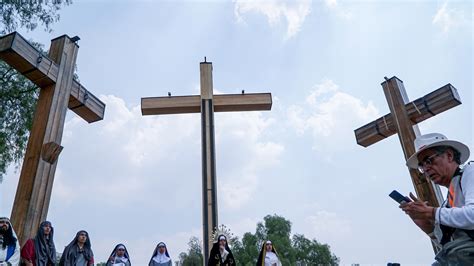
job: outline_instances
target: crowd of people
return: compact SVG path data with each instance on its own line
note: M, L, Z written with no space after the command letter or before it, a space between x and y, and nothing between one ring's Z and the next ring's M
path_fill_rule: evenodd
M26 241L22 249L9 219L5 217L0 217L0 266L54 266L57 262L56 249L53 237L54 235L54 229L50 221L41 222L35 237ZM89 266L94 265L94 256L89 235L86 231L80 230L69 244L64 249L59 261L59 266ZM208 266L231 266L236 264L233 254L228 244L226 236L220 235L211 250L208 262ZM278 254L269 239L263 245L258 258L257 266L281 266ZM129 254L124 244L117 244L107 260L106 266L131 266L131 262ZM173 264L165 243L159 241L148 263L149 266L172 266Z

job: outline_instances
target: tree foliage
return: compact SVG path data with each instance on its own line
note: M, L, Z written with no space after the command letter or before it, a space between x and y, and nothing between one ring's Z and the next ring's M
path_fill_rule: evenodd
M25 151L29 133L32 123L34 111L39 93L38 88L26 78L12 68L2 60L0 63L0 183L9 164L14 163L18 166L21 159ZM29 30L34 30L39 24L43 25L45 30L51 31L51 25L55 22L59 20L59 14L57 13L62 6L70 4L72 0L54 0L34 1L12 0L4 0L0 2L0 34L2 35L23 27ZM39 44L34 44L38 48Z
M282 265L301 266L326 265L338 265L339 259L336 255L331 252L329 245L320 243L315 239L310 240L301 234L295 234L291 237L291 222L283 217L276 215L266 215L262 222L257 223L255 234L249 232L245 233L240 241L238 237L233 237L231 243L231 248L236 260L236 265L249 266L255 266L263 243L267 240L271 240L280 257ZM182 252L179 256L181 265L188 266L201 266L203 258L201 244L200 240L196 237L192 237L188 244L188 253Z
M19 0L2 0L0 3L0 33L4 34L15 30L18 28L25 28L30 31L37 29L38 23L42 24L47 31L51 31L51 25L55 22L59 21L60 17L58 12L63 5L68 5L72 3L72 0L40 0L42 1L35 0L31 1Z
M180 253L179 257L181 265L186 266L202 266L203 262L203 256L202 252L201 241L196 237L191 237L188 243L188 252L186 253L184 252Z
M27 144L29 132L32 125L33 117L39 92L38 87L7 64L1 60L0 65L0 155L0 180L6 170L6 167L12 162L18 163L23 156ZM39 48L39 44L34 44Z

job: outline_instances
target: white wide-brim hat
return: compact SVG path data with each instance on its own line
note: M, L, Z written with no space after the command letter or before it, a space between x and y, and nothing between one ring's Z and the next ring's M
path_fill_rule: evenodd
M423 135L417 137L414 142L416 152L407 160L406 165L411 168L418 168L419 161L417 156L421 152L427 149L439 146L448 146L453 148L460 152L460 163L462 164L467 161L470 155L469 148L464 144L460 142L452 140L448 140L447 137L439 133L431 133Z

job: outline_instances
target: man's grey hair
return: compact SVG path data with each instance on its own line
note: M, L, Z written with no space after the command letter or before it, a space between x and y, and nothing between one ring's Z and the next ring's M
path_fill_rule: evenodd
M453 153L453 158L455 162L459 165L461 164L461 158L460 160L461 154L458 150L450 146L437 146L432 148L437 152L441 154L442 153L446 152L447 150L451 150Z

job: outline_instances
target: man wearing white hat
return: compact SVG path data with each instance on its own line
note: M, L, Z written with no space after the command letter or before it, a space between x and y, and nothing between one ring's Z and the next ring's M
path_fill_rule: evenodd
M441 207L432 207L417 199L414 195L410 193L413 202L406 203L399 205L423 231L429 235L433 242L441 248L435 258L438 265L474 265L474 165L470 164L460 167L468 160L470 153L468 147L460 142L447 139L444 135L437 133L432 133L417 137L414 142L416 151L407 161L407 167L417 169L436 184L449 188L447 198Z

